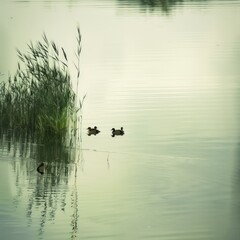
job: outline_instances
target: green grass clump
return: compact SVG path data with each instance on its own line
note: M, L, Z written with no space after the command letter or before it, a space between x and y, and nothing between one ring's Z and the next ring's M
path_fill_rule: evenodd
M77 112L76 103L77 96L72 87L68 64L68 58L64 48L58 48L54 42L48 40L45 34L43 34L43 39L35 44L32 43L28 44L28 53L25 54L17 50L20 61L17 71L13 77L9 77L8 81L0 83L0 129L18 131L28 133L38 139L53 138L57 138L62 141L66 138L67 134L73 131L76 124L76 116ZM81 49L81 37L79 27L78 30L78 47L77 56L79 60ZM79 78L79 64L77 65L78 75L77 82Z

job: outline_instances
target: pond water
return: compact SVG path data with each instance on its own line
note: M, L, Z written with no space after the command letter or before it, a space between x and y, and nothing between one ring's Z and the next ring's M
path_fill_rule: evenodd
M59 146L31 144L25 139L14 140L5 135L0 137L0 239L119 239L210 240L235 240L240 238L240 176L239 153L240 45L240 2L236 0L188 1L130 1L125 0L87 1L17 1L1 1L0 12L0 80L4 81L8 75L17 69L16 47L24 51L30 40L39 40L43 32L66 50L74 61L76 28L79 23L82 35L80 95L87 94L83 109L82 143L76 149L70 150ZM125 136L111 137L111 127L119 128L123 126L125 131ZM85 128L96 126L102 131L96 136L88 136ZM42 176L35 170L40 162L48 162L48 167ZM72 67L72 77L76 76Z

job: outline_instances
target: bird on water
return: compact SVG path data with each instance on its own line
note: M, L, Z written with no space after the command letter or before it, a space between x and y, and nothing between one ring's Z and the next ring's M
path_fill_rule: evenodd
M93 128L89 127L87 128L88 132L88 135L96 135L100 133L100 129L99 131L96 126Z
M112 133L112 137L116 136L114 135L119 135L120 136L124 135L124 131L122 126L121 129L117 129L113 128L111 129Z

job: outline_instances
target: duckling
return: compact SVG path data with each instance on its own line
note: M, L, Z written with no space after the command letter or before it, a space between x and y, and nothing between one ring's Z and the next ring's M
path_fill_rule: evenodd
M89 127L87 128L89 137L91 135L96 135L101 132L97 129L96 125L94 128Z
M114 128L110 129L112 130L112 137L114 137L116 135L120 135L120 136L124 135L123 127L120 128L122 129L117 129L117 130Z
M44 173L47 168L46 164L43 162L37 167L37 171L41 174L45 174Z

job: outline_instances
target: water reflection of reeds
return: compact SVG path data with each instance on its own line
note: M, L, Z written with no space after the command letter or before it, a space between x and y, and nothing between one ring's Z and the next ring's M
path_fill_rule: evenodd
M54 222L58 213L65 212L66 208L72 212L70 221L67 223L71 229L71 237L73 240L77 236L78 224L78 201L77 178L77 173L78 167L75 163L78 157L75 149L66 148L65 146L54 143L46 145L34 144L23 142L11 142L6 144L8 145L9 154L13 154L14 158L12 164L15 175L15 181L16 193L14 197L13 203L15 207L20 207L24 202L25 213L28 220L28 225L31 226L33 222L38 221L38 233L41 237L45 231L46 224L50 222ZM47 164L47 168L43 176L36 171L38 164L43 161ZM73 178L73 186L69 186L69 179ZM69 203L67 199L70 190L71 199Z
M142 11L148 11L146 10L153 11L157 11L159 10L165 13L169 13L177 4L180 4L184 2L184 0L135 0L131 1L127 0L117 0L121 3L119 4L130 6L139 6Z

